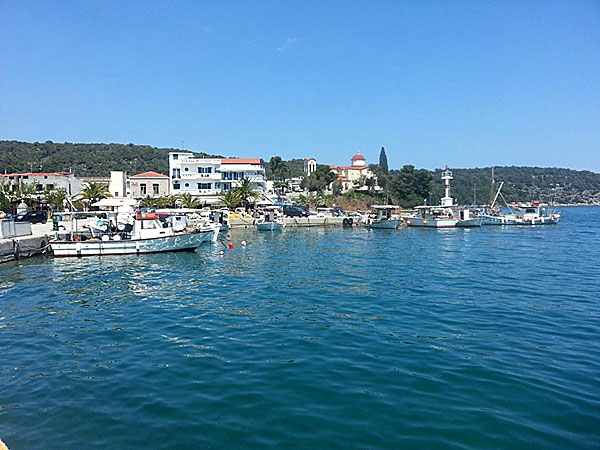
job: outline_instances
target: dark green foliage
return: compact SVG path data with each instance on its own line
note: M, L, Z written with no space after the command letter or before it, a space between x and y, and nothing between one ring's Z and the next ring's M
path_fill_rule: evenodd
M283 161L280 156L275 156L270 159L268 166L269 168L270 175L269 179L275 180L282 181L289 177L290 171L287 162Z
M0 141L0 170L8 172L20 172L39 171L50 172L71 170L77 177L104 176L109 176L111 170L122 170L132 174L150 170L165 174L168 172L168 152L180 150L169 148L158 148L142 145L126 144L98 144L56 143L49 141L42 143L30 143L15 141ZM201 156L212 157L201 152Z
M292 159L290 160L281 160L285 165L287 172L286 178L293 178L302 177L304 174L304 159ZM271 159L268 164L263 164L265 170L266 178L269 180L275 180L277 179L273 172L271 168L271 161L275 158L281 158L276 156Z
M321 193L326 189L328 185L337 179L337 174L331 171L330 167L326 165L318 164L316 169L314 173L309 176L304 178L301 185L302 189L307 189L312 192L317 192Z
M416 170L413 165L404 165L401 170L391 170L388 175L380 175L380 180L389 191L390 196L400 205L404 207L412 207L423 204L425 199L429 197L431 188L432 176L431 172L423 169Z
M387 156L384 147L382 147L380 152L379 159L379 169L381 173L386 174L388 173L388 165Z

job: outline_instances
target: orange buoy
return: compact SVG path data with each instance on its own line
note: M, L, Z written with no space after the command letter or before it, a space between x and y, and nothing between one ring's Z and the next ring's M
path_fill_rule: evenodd
M233 249L234 247L234 246L233 242L229 242L228 247L229 249Z

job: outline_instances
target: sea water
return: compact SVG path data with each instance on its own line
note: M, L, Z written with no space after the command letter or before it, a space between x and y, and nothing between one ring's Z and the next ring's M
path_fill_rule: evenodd
M452 448L461 449L600 448L600 208L566 208L560 225L437 230L285 229L281 232L232 231L234 250L218 244L206 244L196 253L68 259L39 258L0 265L0 437L12 449L208 449L347 449Z

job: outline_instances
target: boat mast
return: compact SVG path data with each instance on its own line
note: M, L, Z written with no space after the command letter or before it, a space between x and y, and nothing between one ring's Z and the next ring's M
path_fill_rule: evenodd
M491 173L491 178L490 195L489 199L491 207L493 207L493 205L494 201L493 201L495 189L494 190L495 185L494 174L494 166L492 166Z

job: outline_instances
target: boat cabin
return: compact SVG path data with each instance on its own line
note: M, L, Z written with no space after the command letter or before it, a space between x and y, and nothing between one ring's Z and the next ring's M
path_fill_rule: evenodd
M393 205L373 205L372 207L374 211L373 212L375 216L375 220L379 221L384 220L390 220L392 217L392 213L398 208Z

